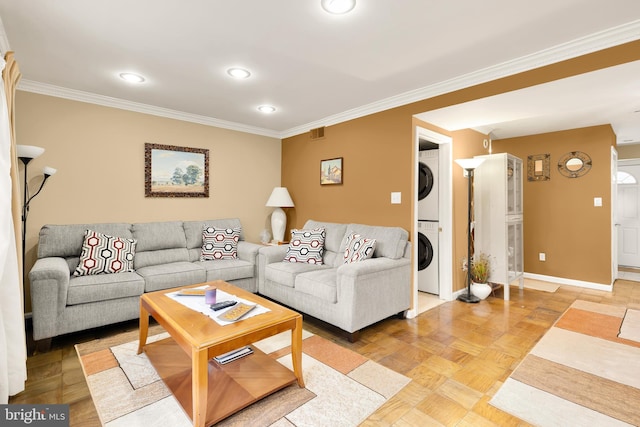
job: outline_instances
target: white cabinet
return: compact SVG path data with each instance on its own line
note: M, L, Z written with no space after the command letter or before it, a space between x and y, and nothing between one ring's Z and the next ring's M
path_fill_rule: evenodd
M523 198L522 194L523 174L523 165L521 159L506 153L478 156L485 160L474 172L474 220L475 224L474 239L475 253L483 252L489 256L491 261L491 272L489 278L489 282L504 285L504 299L509 300L509 285L518 279L520 288L524 285L523 259Z

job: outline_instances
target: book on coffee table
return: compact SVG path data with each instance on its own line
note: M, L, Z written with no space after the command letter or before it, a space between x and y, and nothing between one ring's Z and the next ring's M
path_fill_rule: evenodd
M214 357L215 361L221 364L225 364L243 357L253 353L252 347L246 346Z
M218 319L229 322L233 322L239 320L249 312L256 307L256 304L252 304L238 303L219 316L218 315Z

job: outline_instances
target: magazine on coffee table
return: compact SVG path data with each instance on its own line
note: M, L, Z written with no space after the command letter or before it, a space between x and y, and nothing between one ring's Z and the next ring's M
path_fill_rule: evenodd
M237 304L225 309L219 311L215 311L210 308L210 304L206 304L204 295L199 296L195 295L179 295L185 290L181 290L167 293L167 296L193 310L197 311L206 315L222 326L230 324L258 315L271 311L269 309L253 302L223 291L218 289L216 295L216 302L227 301L237 301ZM229 320L223 317L228 312L239 306L246 306L253 307L240 316L235 320ZM189 288L195 290L203 290L207 287L206 285L201 287Z

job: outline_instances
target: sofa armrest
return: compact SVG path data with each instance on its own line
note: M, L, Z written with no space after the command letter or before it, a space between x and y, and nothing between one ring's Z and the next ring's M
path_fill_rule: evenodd
M276 262L281 262L284 258L288 249L288 245L273 245L269 246L262 246L259 252L261 257L264 257L265 265Z
M49 257L38 259L29 273L33 320L34 339L37 340L58 335L57 332L57 318L63 311L66 305L70 276L69 268L64 258L58 257Z
M255 243L243 241L239 241L237 247L237 255L239 259L257 264L257 256L259 251L263 246Z
M353 332L384 318L401 312L410 308L412 288L411 283L411 261L405 258L395 259L381 257L353 263L341 265L337 271L337 294L338 301L352 308L353 317L349 332Z
M258 258L258 269L257 273L258 283L258 292L261 293L264 285L265 269L268 264L279 262L283 261L289 245L274 245L272 246L262 246L259 251Z

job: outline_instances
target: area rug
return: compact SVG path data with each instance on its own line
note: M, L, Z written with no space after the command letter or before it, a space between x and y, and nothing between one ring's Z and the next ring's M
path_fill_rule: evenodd
M410 379L328 340L304 331L303 338L303 375L306 388L301 388L294 384L259 401L217 424L223 426L356 426L374 412L408 383ZM108 427L165 426L179 427L192 425L191 420L157 374L145 355L136 355L138 332L134 331L105 340L99 340L75 346L95 405L103 425ZM258 348L291 369L290 331L253 344ZM150 333L149 343L169 336L157 325Z
M493 406L537 426L611 426L640 425L640 342L619 337L628 310L624 307L613 306L578 300L557 321L527 355L490 401Z

